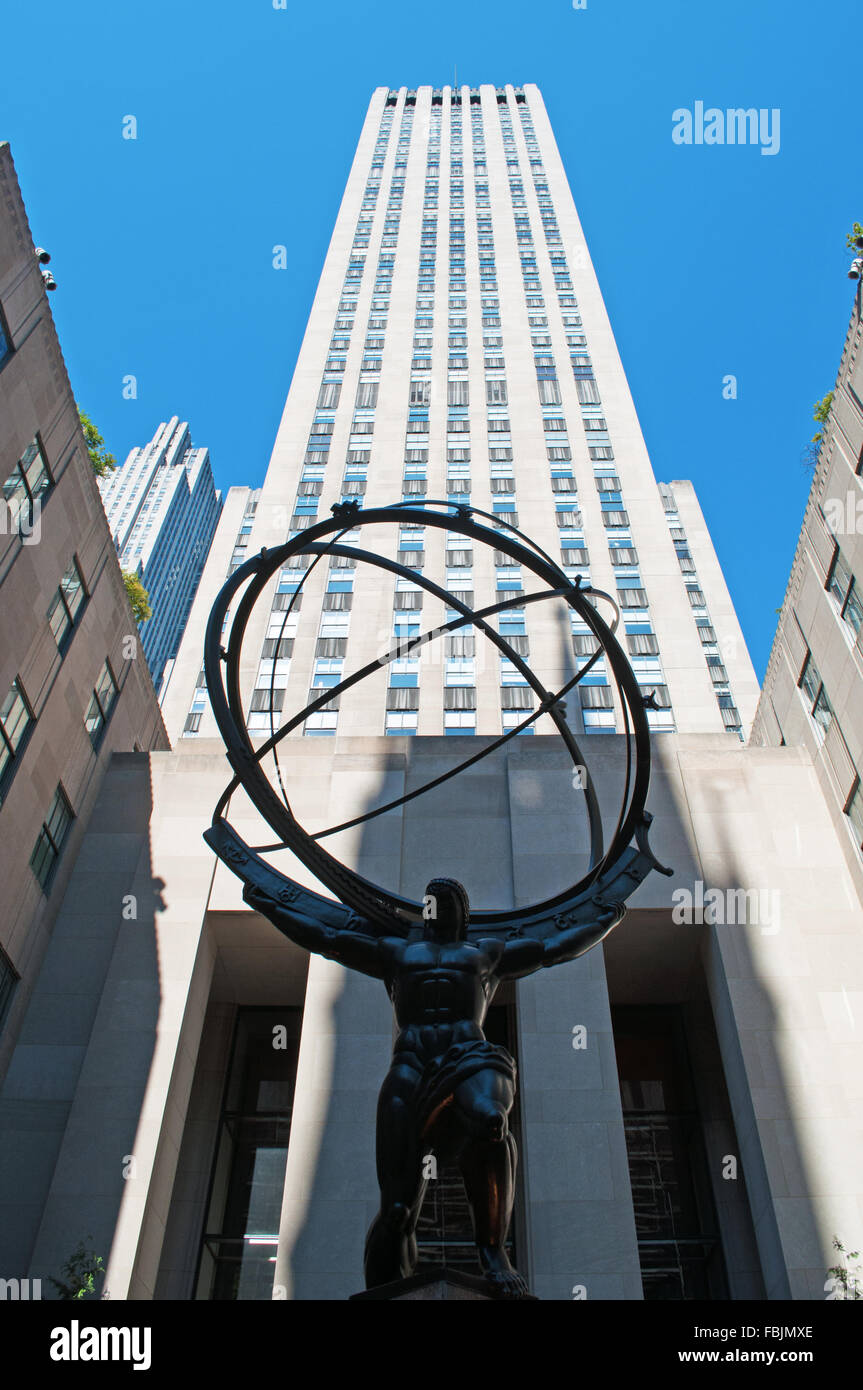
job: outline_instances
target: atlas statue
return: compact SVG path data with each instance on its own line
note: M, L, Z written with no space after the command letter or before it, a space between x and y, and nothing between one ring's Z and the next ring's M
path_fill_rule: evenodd
M390 1069L380 1091L377 1114L376 1155L382 1206L366 1238L365 1283L370 1288L412 1275L418 1259L415 1231L426 1187L424 1172L429 1154L460 1169L472 1217L479 1261L491 1289L501 1297L524 1296L528 1288L505 1252L514 1202L517 1149L508 1121L515 1097L516 1065L507 1050L486 1040L482 1025L499 983L582 955L620 921L622 906L605 910L595 921L573 926L548 943L529 937L468 939L469 905L465 888L455 880L443 878L430 881L423 899L429 913L416 939L376 935L372 924L349 913L346 920L326 922L321 914L283 907L263 889L246 886L244 899L297 944L383 981L392 1000L398 1031Z
M516 1066L508 1051L485 1037L486 1015L499 984L579 957L603 939L624 916L625 900L653 869L669 874L648 847L649 727L644 709L651 708L612 632L597 611L597 600L615 601L570 579L557 564L510 527L490 529L476 520L477 508L427 503L360 510L350 503L333 507L333 517L241 565L223 587L209 618L204 664L211 703L235 775L216 808L206 839L225 864L243 880L245 901L297 944L383 982L392 1001L398 1033L377 1105L376 1158L381 1205L365 1240L365 1278L368 1289L405 1279L418 1269L417 1225L426 1189L429 1157L461 1171L480 1263L490 1297L509 1299L530 1297L525 1281L509 1260L507 1244L513 1209L517 1155L510 1119L516 1091ZM466 889L453 878L432 877L421 904L369 882L323 849L322 839L392 810L448 780L547 714L572 758L591 836L586 872L579 882L536 905L471 913ZM441 776L344 823L310 835L298 824L288 801L276 748L303 720L361 679L434 638L468 625L488 638L535 692L537 705L520 723ZM277 570L301 558L307 575L321 559L368 563L424 587L454 613L442 627L411 637L314 698L255 748L248 736L238 694L242 637L256 598ZM546 588L476 611L418 570L339 540L364 522L437 527L497 548L545 582ZM626 758L623 803L610 843L605 848L598 799L566 715L563 698L604 656L624 709ZM517 649L487 619L507 606L528 604L546 598L563 599L595 636L595 650L561 689L548 691ZM279 838L273 845L249 847L224 818L231 796L241 787ZM278 872L261 854L288 847L339 900L323 896ZM232 599L245 584L226 647L221 644ZM272 752L280 793L262 771L262 759Z

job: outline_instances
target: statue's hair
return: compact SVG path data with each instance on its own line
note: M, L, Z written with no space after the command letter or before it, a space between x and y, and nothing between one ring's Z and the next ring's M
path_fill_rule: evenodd
M441 877L430 880L426 888L426 895L432 897L442 896L448 894L455 898L461 910L464 921L464 930L467 930L470 914L470 906L467 891L459 881L450 878Z

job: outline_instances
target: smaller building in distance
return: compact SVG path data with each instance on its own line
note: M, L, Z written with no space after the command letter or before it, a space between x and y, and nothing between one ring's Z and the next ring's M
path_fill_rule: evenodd
M215 487L207 448L194 448L188 424L175 417L160 424L150 443L132 450L123 465L99 484L122 570L138 575L149 595L152 616L140 626L142 644L157 692L161 690L168 663L175 657L221 511L221 498Z

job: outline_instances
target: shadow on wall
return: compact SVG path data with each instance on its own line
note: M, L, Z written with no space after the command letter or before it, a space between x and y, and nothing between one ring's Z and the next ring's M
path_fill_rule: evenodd
M108 1262L128 1182L136 1176L134 1148L152 1063L162 996L155 927L156 914L164 910L163 881L152 876L148 835L153 802L148 754L113 754L76 861L0 1098L0 1166L9 1175L0 1195L0 1267L41 1279L45 1297L55 1297L51 1283L81 1243Z

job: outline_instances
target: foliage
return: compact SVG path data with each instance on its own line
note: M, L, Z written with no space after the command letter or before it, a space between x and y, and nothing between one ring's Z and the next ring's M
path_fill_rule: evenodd
M96 1288L96 1278L104 1278L105 1270L103 1259L92 1251L88 1252L82 1241L61 1270L64 1279L58 1280L49 1276L49 1282L54 1285L61 1300L80 1300L99 1297Z
M843 1263L832 1266L828 1271L833 1291L830 1296L833 1300L863 1300L863 1276L859 1268L849 1267L845 1260L859 1262L859 1252L855 1251L846 1252L845 1248L838 1238L834 1236L832 1242L833 1248L843 1256Z
M828 418L834 397L834 392L830 391L820 401L816 402L813 408L813 419L816 423L824 424ZM823 438L823 431L818 431L811 441L814 444L820 444Z
M149 595L137 574L129 571L121 571L133 614L138 622L146 622L152 615L152 610L149 603Z
M853 224L852 232L846 235L846 244L848 248L855 253L855 255L859 254L861 249L856 243L858 238L863 238L863 226L859 223L855 221Z
M104 439L96 427L86 414L78 407L78 412L94 474L100 478L114 471L117 466L115 457L107 452Z

